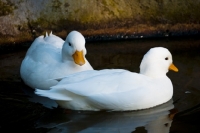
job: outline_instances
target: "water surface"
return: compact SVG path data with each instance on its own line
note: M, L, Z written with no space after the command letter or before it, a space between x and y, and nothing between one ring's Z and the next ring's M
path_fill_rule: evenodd
M91 42L86 44L87 52L87 59L95 69L114 68L121 68L136 72L139 72L139 65L144 54L152 47L160 46L168 48L172 54L174 64L179 68L179 72L177 73L171 71L167 74L173 83L174 89L173 99L167 103L151 109L139 111L121 112L108 112L104 111L98 112L68 111L58 108L55 102L49 99L35 96L32 89L23 84L19 74L19 70L21 62L25 55L26 51L31 43L23 47L11 50L4 49L4 53L0 55L0 111L1 115L0 126L0 130L4 130L8 131L14 129L15 131L38 132L78 132L83 133L104 132L114 133L114 132L151 133L164 133L175 133L191 133L199 132L199 128L198 121L200 117L200 110L199 106L200 100L200 84L199 80L200 74L200 58L199 54L200 50L200 38L173 38L151 39L144 39L123 41L99 42Z

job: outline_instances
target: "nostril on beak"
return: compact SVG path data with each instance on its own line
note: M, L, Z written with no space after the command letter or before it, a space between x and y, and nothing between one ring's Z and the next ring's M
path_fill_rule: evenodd
M81 66L85 64L82 62L79 63L80 67Z

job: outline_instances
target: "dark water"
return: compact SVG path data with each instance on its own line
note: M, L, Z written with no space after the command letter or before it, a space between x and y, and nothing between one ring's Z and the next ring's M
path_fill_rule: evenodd
M87 52L87 58L91 64L95 69L114 68L118 68L127 69L131 71L139 72L139 68L140 62L143 56L151 47L162 46L168 48L171 52L173 56L173 63L179 68L179 72L177 73L170 71L168 75L172 81L174 86L174 92L173 99L167 103L157 107L146 110L125 112L108 112L104 111L98 112L74 111L58 108L55 102L49 99L33 95L33 90L23 84L20 78L19 71L21 62L24 57L29 45L10 51L8 49L4 49L4 54L0 54L0 132L8 132L12 130L16 131L27 132L67 132L72 133L76 132L85 133L148 133L199 133L200 105L200 54L200 38L189 38L181 38L147 39L123 41L101 42L91 42L86 44Z

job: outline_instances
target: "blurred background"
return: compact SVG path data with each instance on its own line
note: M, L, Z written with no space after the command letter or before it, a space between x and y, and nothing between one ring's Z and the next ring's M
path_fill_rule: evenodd
M63 38L65 38L71 30L78 30L89 40L121 39L134 38L153 37L174 36L195 35L199 34L200 26L200 11L199 13L200 4L200 0L122 0L80 0L82 1L74 0L37 0L39 1L31 0L0 0L0 44L13 44L27 41L31 41L36 37L47 32L53 31L53 33Z

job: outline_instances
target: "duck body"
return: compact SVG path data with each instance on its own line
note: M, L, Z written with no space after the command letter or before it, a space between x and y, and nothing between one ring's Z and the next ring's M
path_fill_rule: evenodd
M57 102L61 107L76 110L137 110L145 108L149 108L153 105L155 106L166 102L172 98L173 92L173 87L171 81L167 76L157 79L151 78L144 75L139 74L126 71L117 72L114 70L108 70L111 71L107 74L100 74L103 72L94 70L93 71L81 72L80 71L79 76L83 75L82 79L76 79L76 77L67 77L55 86L51 87L51 89L47 92L38 90L37 94L48 97L52 99L57 100ZM69 84L64 82L68 82L70 80L67 78L75 78L74 82ZM91 75L96 75L88 78L85 76L91 74Z
M112 69L102 70L98 71L94 70L82 72L70 75L62 79L56 86L52 86L50 90L40 90L36 89L35 93L41 96L44 96L56 100L61 107L76 110L92 110L96 111L101 110L111 110L116 111L133 110L137 110L149 108L159 105L168 101L172 98L173 92L173 86L171 81L166 75L168 69L172 67L172 61L171 56L167 50L163 48L156 48L162 51L158 54L154 52L155 54L151 55L151 52L146 54L143 59L140 66L140 73L136 73L125 70L117 69ZM154 57L158 57L158 63L156 63L156 60L152 60L154 64L145 61L150 59ZM156 68L163 65L167 67L160 70ZM155 72L155 76L151 71L154 69L160 73ZM158 56L160 53L165 55L163 56ZM168 56L169 60L165 60L166 56Z
M32 88L48 89L52 86L57 84L59 82L56 80L49 80L52 79L62 77L73 73L82 71L87 70L93 70L93 69L90 64L85 57L86 51L84 44L85 46L85 40L82 42L70 42L71 40L68 39L77 39L82 36L77 32L75 31L71 33L75 32L71 38L67 38L66 41L63 40L57 36L50 34L51 35L45 37L43 36L36 38L28 50L24 59L22 62L20 69L20 73L21 77L25 84L26 84ZM76 47L70 46L69 46L68 42L73 43L75 44L73 45L84 45L79 47L85 51L84 55L83 56L85 63L82 65L76 64L72 56L72 54L76 51ZM71 52L70 50L66 51L63 50L65 46L63 45L68 45L68 47L64 49L71 49Z

